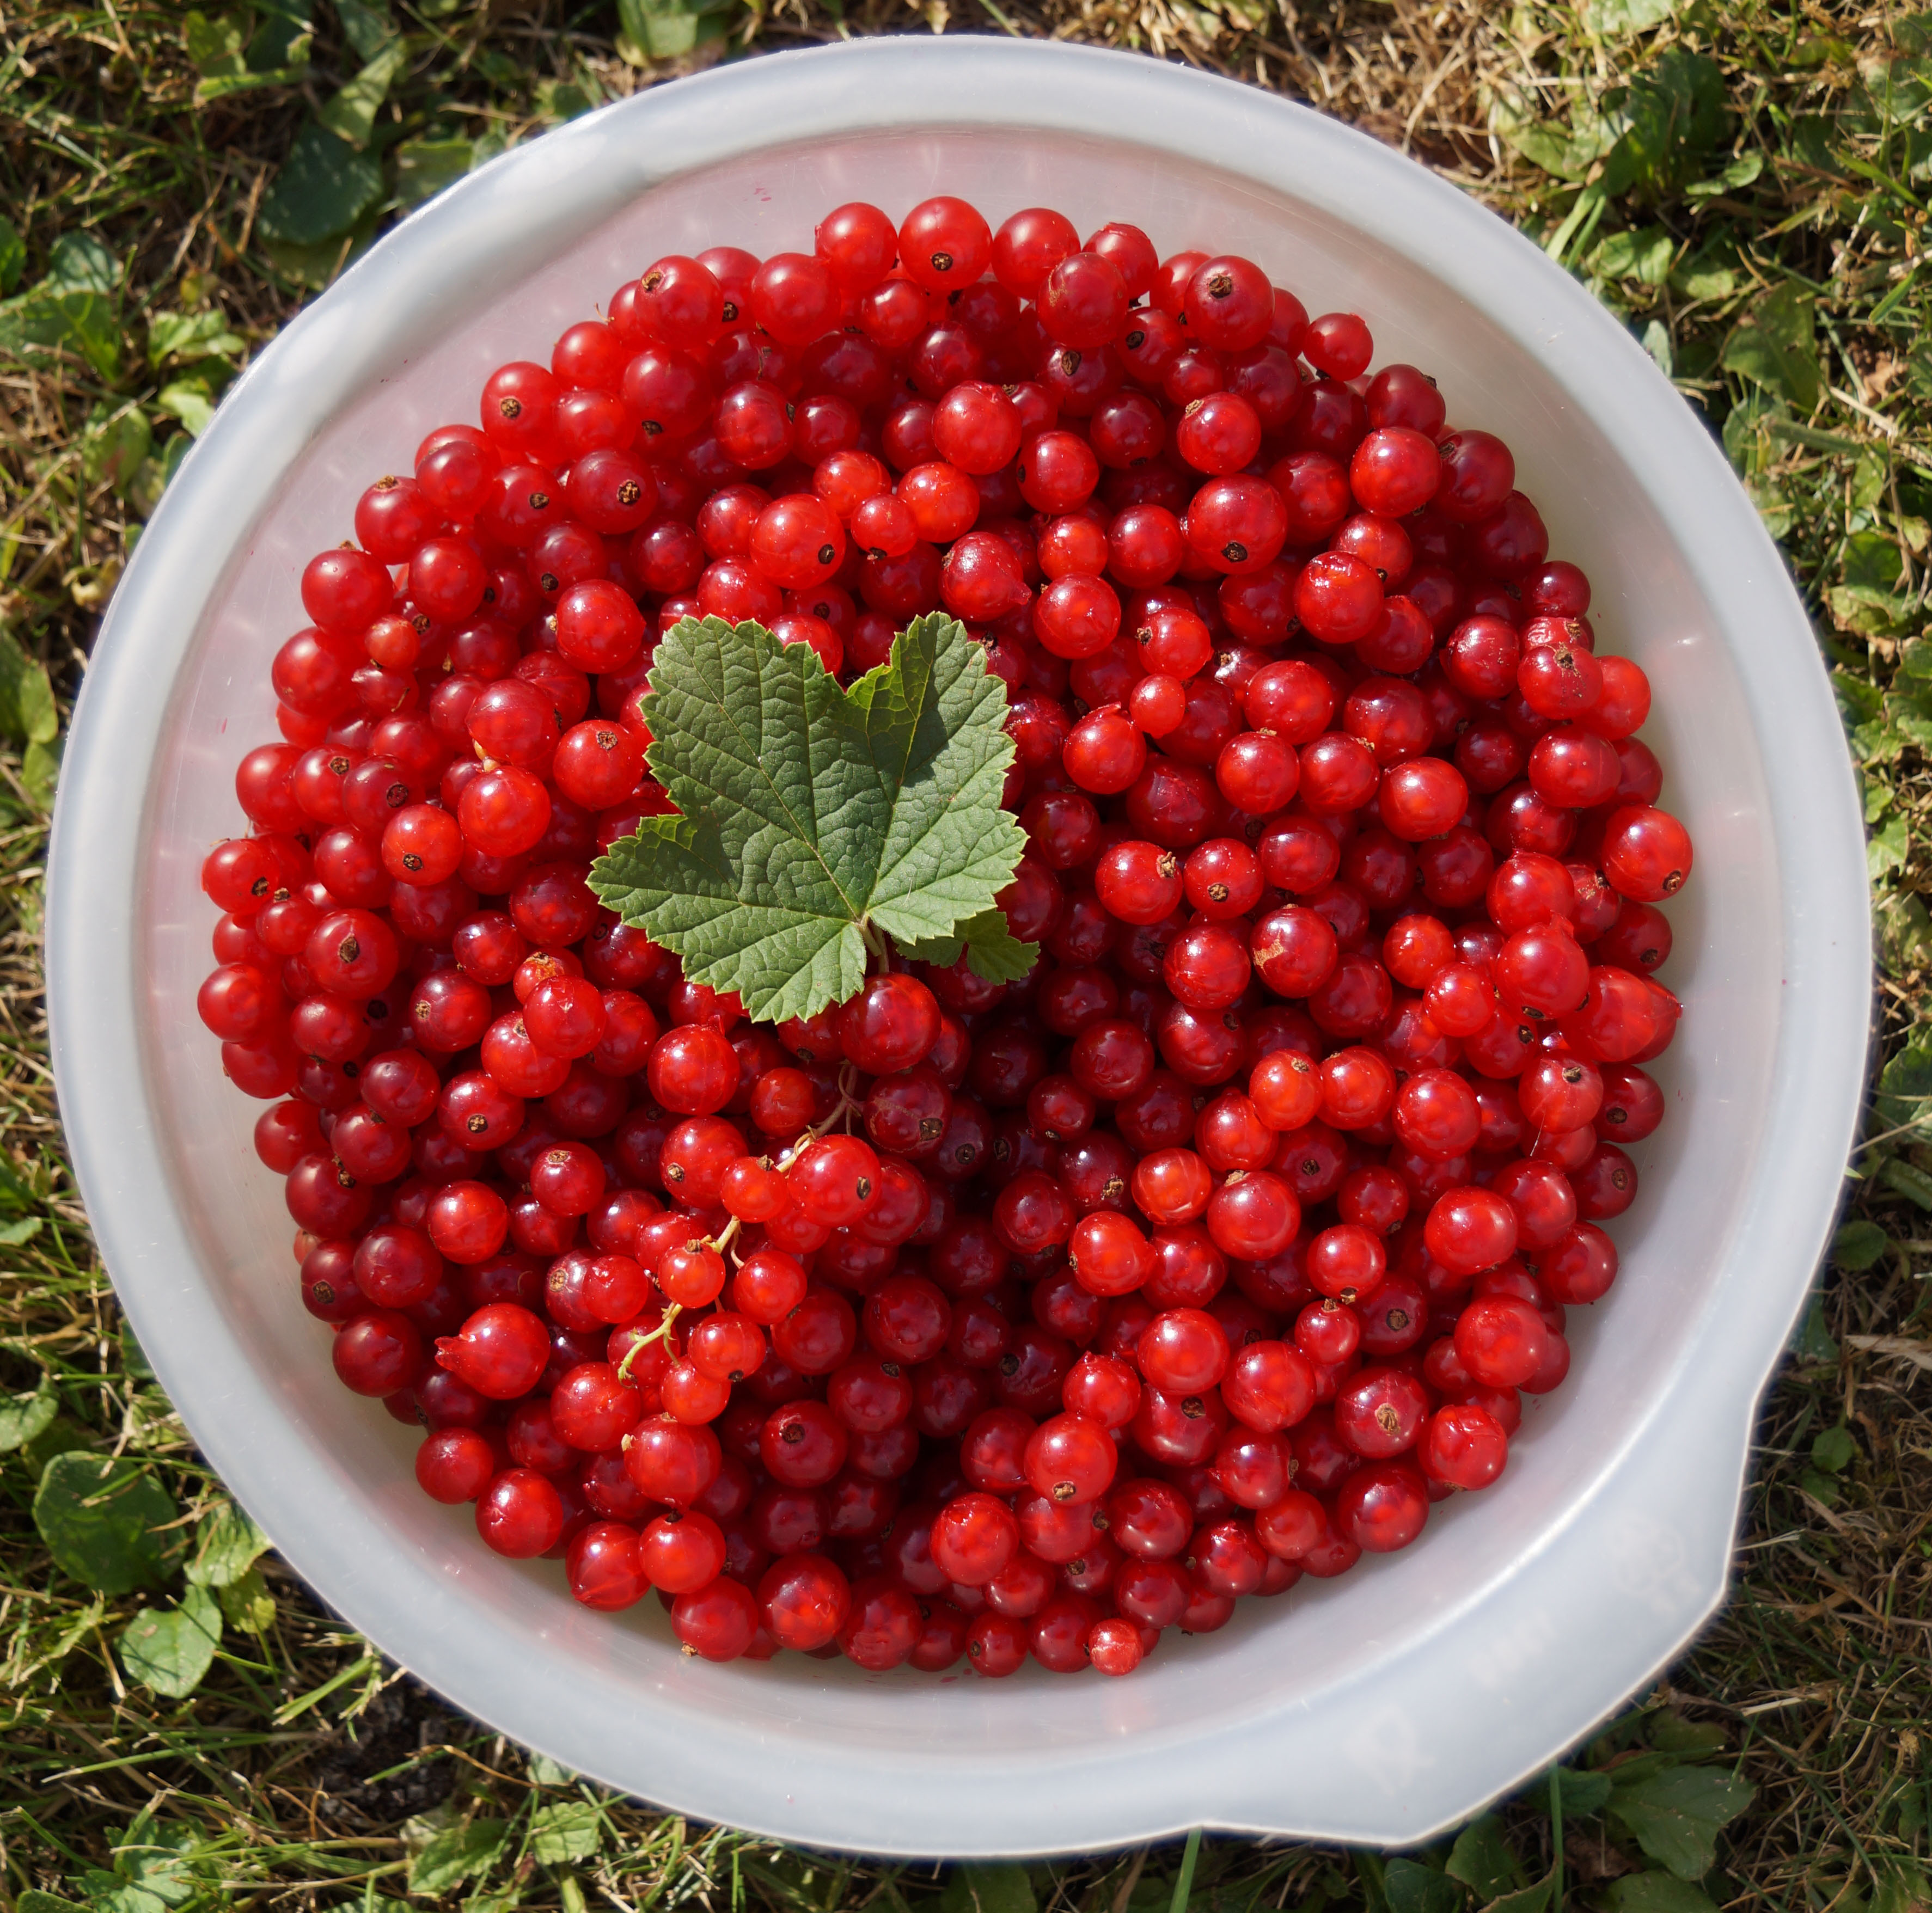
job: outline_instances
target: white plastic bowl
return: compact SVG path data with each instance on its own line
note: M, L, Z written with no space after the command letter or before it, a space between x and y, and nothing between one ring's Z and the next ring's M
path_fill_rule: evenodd
M1544 1765L1676 1654L1721 1599L1754 1410L1800 1306L1834 1213L1865 1059L1868 935L1859 817L1841 735L1810 630L1774 550L1707 433L1622 328L1528 241L1416 165L1314 113L1174 64L1054 44L956 38L882 40L752 61L649 92L515 151L415 215L290 327L241 380L170 491L110 610L76 719L56 821L48 916L54 1059L76 1165L106 1262L146 1351L205 1453L298 1571L344 1617L464 1709L574 1768L670 1807L778 1836L871 1853L961 1855L1090 1849L1205 1826L1394 1845L1450 1825ZM280 1189L248 1145L257 1106L230 1089L193 1008L212 918L196 883L206 847L242 827L231 777L242 750L275 734L268 661L302 618L296 581L308 555L346 534L356 496L439 421L472 417L482 378L500 360L532 355L656 255L732 241L764 252L808 246L815 217L855 197L903 211L935 190L970 196L994 223L1027 204L1143 225L1164 251L1196 244L1253 256L1309 304L1368 315L1379 357L1434 369L1456 420L1503 434L1562 554L1588 568L1603 641L1640 659L1657 691L1650 739L1699 851L1668 977L1687 1005L1639 1204L1617 1225L1624 1273L1603 1305L1577 1312L1574 1374L1531 1418L1498 1486L1442 1507L1412 1549L1241 1610L1223 1633L1169 1643L1132 1679L877 1676L801 1657L722 1668L681 1657L654 1601L616 1621L574 1606L554 1564L506 1564L413 1485L410 1434L334 1383L322 1331L299 1306Z

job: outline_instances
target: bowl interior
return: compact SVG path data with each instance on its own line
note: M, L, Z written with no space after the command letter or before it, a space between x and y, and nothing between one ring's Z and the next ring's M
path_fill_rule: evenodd
M305 362L350 351L374 369L307 443L291 448L213 592L175 682L145 796L138 925L145 1115L194 1241L193 1267L118 1271L137 1326L196 1435L301 1572L386 1648L480 1715L653 1799L812 1837L854 1837L837 1816L803 1825L763 1798L754 1810L735 1776L754 1760L796 1776L771 1800L838 1792L842 1777L883 1770L1028 1788L1076 1763L1157 1772L1160 1752L1365 1693L1391 1653L1418 1648L1533 1561L1603 1483L1678 1378L1726 1279L1727 1248L1744 1223L1772 1105L1786 925L1766 768L1736 636L1681 523L1537 350L1439 274L1305 197L1162 149L1162 140L945 126L819 137L706 163L590 217L536 152L501 190L558 195L548 231L520 214L518 242L483 282L436 271L435 208L388 243L425 262L405 301L324 304L306 322ZM1378 364L1408 360L1439 379L1452 421L1500 433L1550 528L1552 550L1588 571L1600 646L1637 658L1655 688L1646 738L1666 766L1665 802L1691 826L1697 878L1670 911L1677 943L1664 977L1686 1003L1680 1039L1658 1069L1671 1111L1658 1138L1634 1150L1644 1180L1636 1206L1614 1225L1624 1272L1604 1303L1572 1314L1575 1369L1563 1390L1533 1408L1498 1486L1438 1508L1418 1547L1270 1602L1246 1601L1221 1633L1172 1641L1130 1682L877 1675L800 1657L721 1669L681 1657L656 1600L613 1618L574 1605L556 1564L508 1565L482 1549L467 1511L436 1508L412 1482L413 1435L334 1382L323 1330L300 1306L280 1189L249 1146L256 1106L231 1089L193 1009L213 918L196 879L208 845L242 828L232 775L244 750L276 736L268 661L303 619L296 583L308 556L348 535L355 499L376 475L410 469L418 440L439 423L474 419L482 380L503 360L547 358L552 340L656 256L730 242L758 253L808 249L814 220L844 199L872 199L897 215L935 190L970 197L994 223L1023 205L1058 206L1085 232L1113 218L1142 225L1164 253L1190 244L1251 256L1316 311L1355 310L1371 322ZM866 1845L928 1851L1056 1845L1050 1837L970 1837L964 1813L939 1807L962 1831L952 1841L881 1827ZM1400 1704L1390 1738L1371 1711L1362 1744L1337 1756L1400 1790ZM188 1304L209 1325L212 1369L246 1373L245 1387L208 1386L168 1321ZM273 1420L284 1471L270 1482L249 1457ZM1780 1277L1762 1303L1782 1324L1798 1290Z

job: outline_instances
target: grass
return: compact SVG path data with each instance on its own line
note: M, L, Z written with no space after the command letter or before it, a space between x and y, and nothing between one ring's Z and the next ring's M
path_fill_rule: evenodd
M1580 8L1358 0L957 0L546 4L265 0L195 13L158 0L0 4L0 1903L34 1913L67 1903L129 1913L223 1905L676 1907L992 1913L1244 1913L1264 1907L1447 1913L1508 1900L1509 1913L1578 1905L1636 1913L1762 1906L1784 1913L1903 1913L1925 1906L1931 1813L1931 1337L1922 1285L1931 1268L1932 644L1924 637L1932 538L1932 280L1922 262L1932 192L1932 24L1886 6L1722 0L1594 0ZM964 30L1078 37L1194 62L1314 103L1412 152L1518 222L1620 314L1719 436L1791 562L1839 691L1870 826L1883 1075L1832 1267L1765 1410L1730 1603L1691 1653L1564 1770L1433 1850L1396 1858L1222 1838L1048 1866L933 1870L824 1860L610 1798L454 1716L317 1606L236 1519L121 1328L62 1153L38 990L40 857L60 734L99 610L176 462L236 369L390 216L484 157L579 111L712 59L868 31ZM90 1467L118 1495L156 1496L162 1593L143 1594L106 1552L81 1579L50 1556L34 1498Z

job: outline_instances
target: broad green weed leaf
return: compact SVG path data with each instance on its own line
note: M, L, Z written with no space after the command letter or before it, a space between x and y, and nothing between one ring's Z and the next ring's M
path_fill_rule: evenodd
M1932 1888L1916 1861L1900 1856L1874 1856L1871 1862L1874 1878L1870 1913L1922 1913L1932 1902Z
M1591 262L1595 271L1602 276L1634 278L1647 285L1661 285L1669 277L1676 243L1670 232L1656 226L1616 232L1606 238L1598 248Z
M244 36L238 19L231 15L209 16L192 8L184 16L182 31L183 43L190 60L204 82L238 77L246 72L243 61ZM197 99L205 97L197 87Z
M1462 1913L1464 1899L1456 1883L1442 1873L1415 1861L1399 1858L1389 1861L1384 1872L1383 1891L1390 1913Z
M1842 1472L1858 1457L1858 1451L1856 1439L1845 1426L1840 1425L1820 1432L1810 1444L1810 1459L1814 1467L1834 1475Z
M68 340L68 319L56 298L38 287L0 304L0 354L32 359L37 349L43 351L58 348Z
M208 1671L220 1641L222 1618L215 1597L206 1588L190 1586L177 1607L161 1612L144 1608L137 1613L120 1637L120 1658L128 1677L166 1697L180 1699L193 1693Z
M962 1863L952 1869L937 1903L937 1913L1035 1913L1037 1903L1030 1876L1024 1867L1012 1862Z
M1553 1888L1553 1877L1546 1876L1544 1879L1520 1890L1502 1894L1490 1903L1484 1913L1544 1913L1550 1902Z
M200 1522L196 1531L196 1550L184 1572L190 1583L218 1588L231 1585L244 1575L271 1545L268 1537L246 1513L226 1500L218 1504Z
M1654 1717L1648 1728L1648 1738L1652 1747L1660 1752L1683 1756L1700 1757L1722 1751L1730 1738L1725 1729L1716 1723L1691 1721L1677 1712L1666 1710Z
M152 428L139 407L131 406L90 424L82 442L83 473L88 484L110 483L117 493L124 493L142 460L147 457L152 444Z
M291 72L305 73L312 36L310 10L305 0L256 0L260 18L244 54L246 66L254 74L281 76Z
M536 91L536 103L538 116L548 124L562 124L592 110L603 103L602 94L587 75L575 79L544 80L539 82Z
M1880 1131L1891 1131L1913 1123L1922 1114L1927 1099L1932 1099L1932 1047L1913 1043L1893 1056L1880 1074L1875 1104L1875 1119Z
M1901 1159L1894 1158L1885 1164L1882 1177L1886 1186L1916 1203L1923 1210L1932 1212L1932 1175Z
M79 1422L64 1412L58 1412L52 1420L38 1434L28 1438L19 1451L30 1478L38 1480L52 1459L70 1452L87 1452L93 1435Z
M25 267L26 252L24 243L17 229L10 221L0 217L0 295L11 294L17 286Z
M382 47L397 36L397 28L387 7L369 0L335 0L336 12L345 34L358 58L365 61L373 59Z
M1838 1267L1857 1273L1870 1267L1882 1257L1890 1246L1890 1238L1880 1225L1866 1219L1856 1218L1842 1225L1834 1236L1830 1253L1832 1261Z
M316 119L327 130L358 149L367 148L373 135L376 116L388 96L390 86L406 63L406 50L400 38L392 38L344 85L317 111Z
M151 516L194 441L185 431L171 435L140 466L128 491L130 506L143 517Z
M22 743L50 741L58 732L58 717L46 667L28 657L10 634L0 630L0 733ZM16 1209L33 1202L33 1194L14 1177L10 1190L0 1180L0 1202Z
M58 1399L50 1383L44 1381L40 1387L32 1392L0 1398L0 1454L8 1453L26 1446L52 1424L58 1409Z
M1517 91L1505 84L1499 87L1491 106L1490 118L1493 129L1507 143L1544 172L1564 180L1581 181L1596 161L1613 148L1622 131L1621 124L1608 121L1580 104L1569 125L1544 115L1539 100L1533 93Z
M165 1490L134 1461L71 1451L52 1458L43 1472L32 1508L36 1526L64 1573L104 1594L121 1594L160 1582L170 1570L181 1546L178 1534L160 1532L175 1522L178 1511Z
M215 401L207 381L197 376L172 381L160 390L154 402L160 409L178 419L193 436L200 436L213 419Z
M273 1622L276 1611L275 1602L259 1568L252 1567L235 1581L215 1591L224 1618L229 1624L259 1634L265 1633Z
M1698 1886L1665 1873L1648 1871L1624 1876L1611 1882L1605 1890L1603 1903L1608 1913L1717 1913L1713 1902Z
M182 24L182 45L188 52L188 60L202 79L194 87L196 103L218 96L212 89L229 90L224 83L252 84L247 67L242 58L242 22L232 13L218 13L212 19L197 7L190 7Z
M82 1873L80 1884L92 1913L166 1913L166 1903L145 1888L100 1870L89 1868Z
M54 242L50 251L48 272L44 283L47 289L61 293L91 292L111 296L118 292L122 274L121 265L114 253L96 235L83 230L66 233Z
M1610 1798L1612 1782L1610 1774L1594 1771L1562 1768L1554 1771L1545 1792L1559 1795L1564 1822L1600 1814Z
M1755 182L1762 172L1763 154L1754 148L1732 160L1714 178L1690 184L1685 189L1686 196L1695 200L1712 198L1740 190Z
M960 926L988 911L1016 868L1024 836L999 800L1014 747L1005 732L1006 690L957 621L936 614L917 619L894 643L890 660L844 691L807 646L782 646L759 625L686 619L664 638L656 654L644 715L655 737L646 760L682 814L649 818L592 867L591 886L608 906L682 959L687 976L722 992L735 991L759 1021L808 1015L854 994L865 976L868 931L912 946L961 935Z
M0 304L0 355L12 355L33 363L40 355L57 349L72 350L86 360L106 379L116 376L122 343L118 303L107 295L86 290L58 291L43 285Z
M1606 159L1600 185L1606 196L1616 197L1636 184L1660 194L1680 183L1722 138L1726 120L1723 71L1708 56L1672 46L1628 86L1605 97L1609 116L1622 120L1625 130Z
M1736 274L1730 267L1700 262L1687 262L1672 270L1669 283L1688 301L1728 299L1736 289Z
M1809 413L1817 403L1822 383L1814 341L1814 307L1812 298L1789 282L1761 298L1730 334L1720 355L1723 366L1766 390L1786 397L1802 411Z
M284 0L266 0L256 29L250 34L248 15L238 11L212 16L190 9L184 20L182 41L200 78L194 93L198 104L235 92L267 85L298 85L306 76L313 31L308 7Z
M1617 1775L1607 1812L1635 1837L1645 1852L1684 1882L1700 1880L1716 1862L1716 1837L1720 1829L1746 1810L1755 1795L1755 1788L1732 1774L1712 1767L1678 1765L1627 1783Z
M440 1832L411 1859L407 1873L410 1893L434 1898L488 1868L502 1850L508 1834L508 1823L502 1819L482 1819Z
M1676 0L1585 0L1580 10L1582 25L1588 33L1600 39L1622 38L1652 28L1670 19L1676 9Z
M36 661L31 661L18 682L17 707L21 732L29 745L50 743L58 733L58 715L46 668Z
M471 170L476 162L476 145L466 139L404 141L394 149L396 169L396 195L403 209L412 211Z
M383 182L380 164L313 121L298 133L286 161L264 198L256 223L262 238L278 245L314 247L347 234L382 197Z
M697 46L723 38L733 0L618 0L618 16L622 33L652 60L680 58L692 52Z
M602 1819L599 1809L592 1802L579 1799L556 1801L538 1807L531 1816L528 1850L541 1864L555 1865L588 1858L598 1852L602 1835Z
M14 1902L16 1913L87 1913L80 1903L38 1889L28 1888L20 1894Z
M200 1843L196 1830L183 1824L158 1823L139 1816L112 1851L116 1871L171 1907L182 1907L194 1900L206 1884L194 1859Z
M246 341L230 330L226 315L217 309L198 313L158 312L149 316L146 352L149 365L158 368L169 361L188 361L213 357L227 360L238 358L246 352Z
M310 245L291 246L264 238L262 248L277 270L298 283L317 289L326 287L349 264L353 262L374 238L378 214L372 209L349 233Z
M30 741L22 756L22 784L30 803L40 811L51 808L64 745L64 739L56 739L51 743Z
M1884 826L1872 834L1868 843L1868 877L1875 881L1892 870L1904 867L1909 854L1910 836L1907 820L1902 813L1888 820Z
M118 303L107 295L89 291L76 291L59 294L58 301L66 327L66 340L104 378L111 379L118 375L121 361L122 329Z
M1485 1815L1462 1830L1453 1846L1445 1869L1448 1876L1472 1888L1480 1904L1514 1890L1520 1874L1520 1864L1503 1834L1501 1822L1493 1815Z

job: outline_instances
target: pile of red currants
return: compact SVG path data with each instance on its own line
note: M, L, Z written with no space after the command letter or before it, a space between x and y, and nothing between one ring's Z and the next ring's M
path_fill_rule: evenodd
M283 739L248 753L236 782L253 832L212 851L202 880L223 914L199 1006L238 1087L266 1099L256 1146L286 1183L305 1305L331 1326L340 1380L425 1429L417 1478L508 1557L560 1556L579 1601L619 1611L656 1591L686 1651L718 1661L794 1648L881 1668L1131 1671L1167 1628L1218 1629L1234 1603L1409 1544L1437 1501L1497 1479L1522 1409L1566 1375L1565 1309L1603 1296L1618 1266L1604 1222L1628 1207L1678 1001L1654 980L1692 849L1659 796L1642 670L1596 649L1584 574L1558 561L1498 439L1446 424L1432 379L1372 358L1362 319L1306 312L1244 258L1157 253L1140 230L1022 211L998 229L944 197L894 223L862 204L832 212L808 254L663 259L536 362L503 365L483 387L481 427L445 426L356 505L356 543L317 556L301 580L310 619L273 661ZM1010 692L1011 805L1030 843L1001 905L1041 958L1022 982L897 963L811 1020L760 1028L595 899L590 860L669 803L646 772L640 701L657 637L688 616L758 620L847 677L880 664L908 619L942 607L962 621Z

